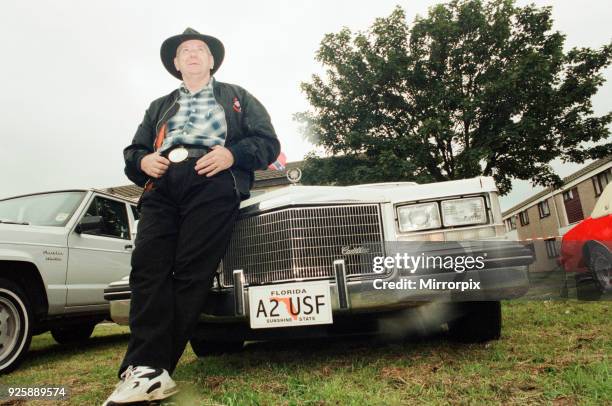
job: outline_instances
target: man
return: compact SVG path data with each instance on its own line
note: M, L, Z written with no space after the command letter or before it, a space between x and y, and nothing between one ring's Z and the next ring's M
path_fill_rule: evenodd
M280 146L268 114L260 102L241 87L216 81L212 76L219 68L224 58L224 47L218 39L188 28L183 34L168 38L161 46L161 58L165 69L183 82L177 90L152 102L130 145L124 151L126 176L137 184L146 187L139 203L141 213L132 261L130 323L131 335L127 352L117 374L121 380L104 405L163 399L177 393L177 387L171 376L195 327L219 262L228 244L241 199L247 198L254 179L253 170L266 168L279 154Z

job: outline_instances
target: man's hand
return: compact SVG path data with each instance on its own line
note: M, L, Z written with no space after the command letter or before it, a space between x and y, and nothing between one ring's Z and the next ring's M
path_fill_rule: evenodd
M141 170L149 176L153 178L159 178L167 171L170 161L164 157L159 154L159 152L155 152L145 156L141 161Z
M230 168L234 162L234 158L231 152L226 148L220 145L212 146L212 150L198 160L196 163L195 169L199 175L206 175L207 177L211 177L223 170Z

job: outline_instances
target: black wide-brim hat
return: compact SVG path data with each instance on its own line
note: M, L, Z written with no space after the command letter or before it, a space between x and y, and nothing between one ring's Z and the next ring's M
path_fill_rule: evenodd
M171 74L180 80L182 80L182 74L175 68L174 61L177 49L182 42L194 39L200 40L206 43L212 54L214 59L214 66L211 72L212 76L219 68L224 58L225 51L222 42L214 37L202 34L191 28L187 28L183 33L169 38L164 41L161 46L160 53L161 59L164 66Z

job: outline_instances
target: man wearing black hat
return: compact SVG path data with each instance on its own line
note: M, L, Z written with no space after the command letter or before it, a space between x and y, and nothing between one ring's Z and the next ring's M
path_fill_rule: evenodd
M239 86L216 81L212 76L219 69L224 57L224 47L219 40L188 28L184 33L167 39L161 46L161 58L165 68L183 82L178 89L152 102L130 145L124 150L125 172L129 179L145 188L139 203L141 211L130 276L131 302L129 319L131 334L127 352L118 372L120 381L104 405L165 399L178 391L171 376L196 325L217 267L227 246L238 211L240 200L248 197L256 169L265 169L279 154L280 146L268 114L259 101Z

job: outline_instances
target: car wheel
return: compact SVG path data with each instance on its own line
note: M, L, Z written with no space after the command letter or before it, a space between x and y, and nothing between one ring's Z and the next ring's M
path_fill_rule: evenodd
M15 369L28 351L31 341L33 328L31 310L28 298L22 289L15 283L6 279L0 278L0 373L7 373Z
M458 303L462 315L456 319L448 322L449 336L456 341L468 343L479 343L500 338L502 321L501 310L501 303L498 301L484 301L482 302L468 302Z
M602 295L600 288L594 280L590 278L586 278L580 275L576 275L576 298L581 301L596 301L600 299Z
M97 323L87 323L78 325L58 327L51 329L51 334L57 343L62 344L74 344L83 342L87 340L91 335Z
M612 290L612 257L608 250L604 247L599 245L591 246L589 253L588 268L593 278L599 287L602 293Z
M214 355L218 355L238 352L242 350L244 346L244 341L214 341L197 338L191 338L190 343L194 352L198 357L202 357Z

